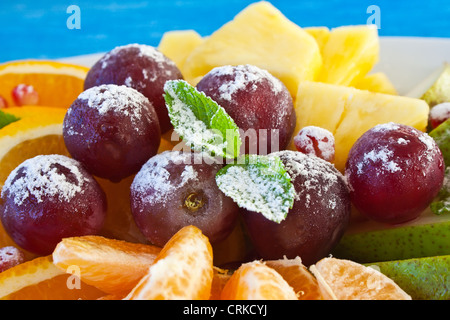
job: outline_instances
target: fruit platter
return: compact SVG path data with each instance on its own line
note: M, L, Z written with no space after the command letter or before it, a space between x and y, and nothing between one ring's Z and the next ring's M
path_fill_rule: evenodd
M414 79L417 85L408 92L399 89L380 63L380 38L374 25L300 28L268 1L252 3L206 38L193 30L167 30L157 47L135 43L118 46L105 53L59 60L20 60L0 64L0 299L7 300L444 300L450 300L450 67L450 51L440 63L442 67L422 79Z

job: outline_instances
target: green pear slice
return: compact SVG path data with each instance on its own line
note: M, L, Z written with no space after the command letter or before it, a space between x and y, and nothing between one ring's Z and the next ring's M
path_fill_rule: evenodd
M450 101L450 64L446 63L443 71L431 87L422 95L421 99L425 100L431 108L432 107L441 103Z
M412 297L413 300L450 300L450 255L419 258L391 261L381 262L370 265L390 278Z
M388 225L368 220L363 220L351 223L348 229L335 248L332 253L334 257L347 259L362 263L366 263L434 256L450 254L450 214L436 215L432 213L428 208L420 217L410 222L399 225Z

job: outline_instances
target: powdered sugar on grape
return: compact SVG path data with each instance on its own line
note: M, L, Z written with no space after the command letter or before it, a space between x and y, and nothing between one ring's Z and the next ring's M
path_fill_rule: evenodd
M191 153L165 151L149 159L135 177L132 184L131 188L134 192L138 193L144 203L158 203L164 205L167 197L177 189L198 179L196 170L192 165ZM169 171L165 168L171 163L177 165L184 165L183 170L180 177L173 177Z
M125 117L129 118L133 124L136 124L141 118L143 114L143 110L145 105L150 103L146 97L136 90L132 88L123 85L121 86L110 84L106 84L87 89L78 96L78 99L87 101L88 106L97 110L101 116L109 112L119 113ZM135 129L139 134L139 130L136 125Z
M20 206L32 195L38 203L41 203L45 197L57 198L59 201L68 202L78 193L84 193L83 188L84 184L87 180L80 170L78 162L76 160L60 155L40 155L25 161L10 173L2 190L2 198L7 193L14 198L14 203ZM60 171L56 165L59 165L68 169L75 181L69 181L67 176Z

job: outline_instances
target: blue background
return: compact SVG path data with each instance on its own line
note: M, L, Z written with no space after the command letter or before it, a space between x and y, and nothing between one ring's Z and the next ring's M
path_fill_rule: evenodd
M144 43L157 46L164 32L169 30L194 29L205 37L230 20L240 11L253 1L236 0L192 1L148 1L142 0L122 1L94 1L77 0L59 1L15 1L0 0L0 62L11 60L29 58L59 58L108 51L116 46L131 43ZM291 20L301 26L326 26L331 28L342 25L365 24L370 16L366 9L371 5L377 5L381 12L381 28L378 33L382 36L450 37L450 0L419 0L400 1L374 0L320 1L316 0L302 1L272 0L272 4ZM66 10L71 5L79 5L81 12L81 29L68 29L66 23L70 15Z

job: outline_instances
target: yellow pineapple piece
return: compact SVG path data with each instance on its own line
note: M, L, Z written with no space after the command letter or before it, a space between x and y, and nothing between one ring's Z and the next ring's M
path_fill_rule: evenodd
M329 38L330 34L330 32L329 28L323 26L319 26L317 27L305 27L304 30L314 37L321 51L322 51Z
M321 67L321 57L320 50L314 38L303 29L286 18L281 12L268 2L262 1L251 4L243 10L231 21L227 23L213 33L200 45L193 51L184 64L184 76L188 81L203 76L215 67L225 65L252 64L268 71L284 83L294 97L297 92L299 83L304 80L314 80Z
M204 41L201 35L194 30L175 30L173 31L169 31L164 33L158 46L158 50L160 51L174 62L178 67L183 75L183 67L186 59L192 51Z
M383 93L388 94L397 95L398 93L392 82L390 80L385 73L381 72L371 74L367 75L351 86L353 86L358 89L367 90L373 92Z
M334 84L347 86L357 81L365 76L379 60L379 40L377 28L373 25L362 25L360 26L344 26L332 29L328 39L322 50L323 66L317 81Z
M422 131L426 130L428 119L429 107L423 100L395 95L376 93L349 87L317 82L305 81L300 84L295 106L297 116L296 133L305 126L313 125L327 129L334 134L336 147L335 156L335 167L343 173L349 151L358 138L366 131L378 124L393 122L412 126ZM296 150L292 142L290 148Z

